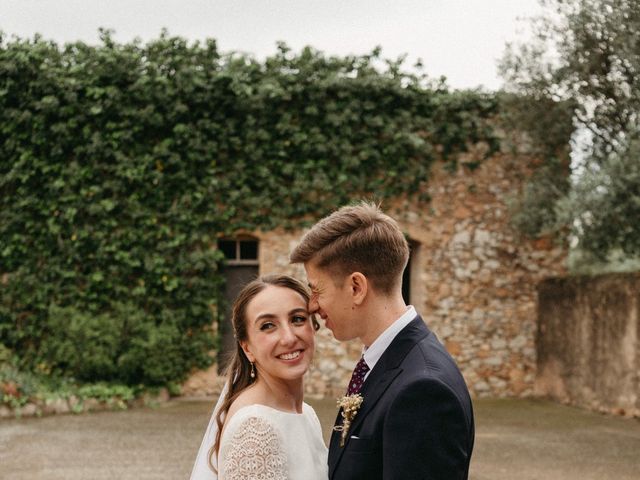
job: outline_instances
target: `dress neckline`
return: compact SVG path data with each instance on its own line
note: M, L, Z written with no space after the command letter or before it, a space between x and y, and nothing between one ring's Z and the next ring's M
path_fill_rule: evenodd
M245 406L236 411L236 415L243 410L249 408L253 407L257 407L266 409L286 415L296 416L300 416L304 415L307 405L304 401L302 405L302 410L300 413L296 412L292 412L280 409L266 405L257 403Z

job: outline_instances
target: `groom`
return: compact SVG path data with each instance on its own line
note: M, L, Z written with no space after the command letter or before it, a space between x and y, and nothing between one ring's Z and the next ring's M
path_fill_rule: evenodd
M402 297L402 274L410 255L407 241L395 221L374 205L363 202L357 205L344 207L318 222L304 237L291 256L291 263L303 263L312 293L309 310L320 315L337 340L346 341L358 338L364 343L364 354L354 370L347 394L361 394L363 400L341 444L341 432L333 432L329 450L329 479L466 480L474 441L474 424L472 407L467 387L454 361L412 306L406 306ZM336 426L342 427L342 415L338 415Z

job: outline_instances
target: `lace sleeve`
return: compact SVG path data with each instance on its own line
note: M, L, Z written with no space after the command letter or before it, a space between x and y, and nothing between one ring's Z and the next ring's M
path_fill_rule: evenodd
M286 456L276 432L268 421L260 417L252 416L243 421L233 433L228 449L222 459L221 472L221 478L225 480L287 480L287 473Z

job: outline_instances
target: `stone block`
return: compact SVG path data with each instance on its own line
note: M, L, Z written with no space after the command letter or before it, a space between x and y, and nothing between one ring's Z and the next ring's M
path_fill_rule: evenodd
M462 347L460 343L455 341L446 341L445 343L445 347L451 356L455 357L459 356L462 350Z
M473 384L473 390L478 393L480 393L489 392L491 388L490 387L488 383L484 381L480 381Z
M19 412L21 416L35 416L38 412L39 410L37 406L33 403L27 403L19 409Z
M507 343L505 339L501 338L496 338L491 341L491 349L495 351L504 349L507 345Z
M454 235L451 243L455 246L464 246L469 244L471 239L470 234L468 231L462 231Z
M68 404L66 400L62 398L58 398L52 399L45 401L43 408L43 413L48 414L63 414L69 412L69 408Z
M472 216L472 211L467 208L464 206L459 206L457 207L456 207L453 213L454 217L455 218L459 220L465 219Z
M496 356L492 356L488 358L483 362L487 365L494 366L498 366L502 365L503 361L501 357Z

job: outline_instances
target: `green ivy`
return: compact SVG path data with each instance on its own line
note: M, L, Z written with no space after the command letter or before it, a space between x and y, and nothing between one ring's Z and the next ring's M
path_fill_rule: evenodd
M0 338L32 370L69 375L81 380L157 385L182 379L191 369L209 364L213 339L209 327L220 298L222 256L215 249L215 237L237 231L300 226L357 197L414 197L424 201L430 166L437 159L456 161L456 155L476 142L487 142L491 154L498 146L489 120L497 113L495 96L472 91L450 92L443 83L430 82L423 76L403 71L402 62L384 61L377 50L368 56L328 57L308 47L296 55L280 44L276 54L261 62L244 55L220 55L214 40L193 44L166 34L149 43L116 44L108 32L103 32L100 46L75 43L61 46L43 39L0 41Z

